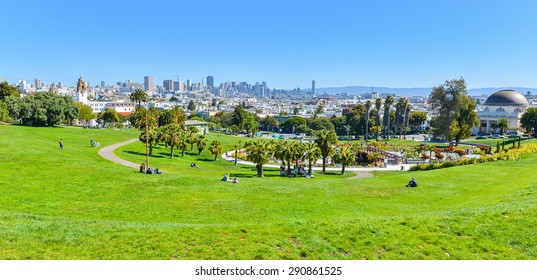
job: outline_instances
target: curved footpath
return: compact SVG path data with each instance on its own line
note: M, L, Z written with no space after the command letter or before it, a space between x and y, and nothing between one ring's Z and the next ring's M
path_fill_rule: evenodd
M106 159L116 163L136 169L139 169L140 166L137 164L120 158L114 154L114 150L122 146L133 143L140 140L138 138L134 138L136 139L133 139L122 142L101 148L98 152L99 155Z
M98 152L99 155L106 159L116 163L136 169L138 169L140 165L120 158L114 154L114 150L122 146L133 143L140 140L137 138L129 140L125 141L115 144L101 148ZM398 165L392 165L385 167L350 167L346 168L346 171L364 172L374 171L391 171L404 170L408 170L412 164L402 164ZM224 160L233 162L235 159L232 157L226 155L232 153L235 151L230 151L223 154L222 157ZM254 166L256 165L252 162L246 161L238 159L238 164ZM327 167L326 170L331 171L340 171L342 167ZM279 168L280 166L276 164L265 164L264 167ZM313 167L313 169L317 171L322 170L322 167ZM367 176L363 172L361 176Z

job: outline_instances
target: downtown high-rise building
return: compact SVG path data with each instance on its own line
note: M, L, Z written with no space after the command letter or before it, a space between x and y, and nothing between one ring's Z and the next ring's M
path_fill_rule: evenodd
M190 79L187 79L186 85L186 89L187 91L191 91L192 89L192 84Z
M315 80L312 80L312 96L315 96Z
M41 81L39 79L35 79L34 84L36 90L41 88L42 86Z
M208 87L211 88L215 87L214 86L214 80L213 76L207 76L206 82Z
M154 87L153 78L152 76L145 76L144 79L144 89L149 92L153 91Z
M100 83L100 87L103 88L105 88L106 84L105 86L105 81L101 81Z
M173 91L174 89L174 81L172 80L164 80L163 83L163 87L165 91Z

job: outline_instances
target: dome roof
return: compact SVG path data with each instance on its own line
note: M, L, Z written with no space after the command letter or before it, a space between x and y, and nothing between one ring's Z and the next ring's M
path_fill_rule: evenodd
M529 106L529 103L525 96L513 90L501 90L494 93L488 97L484 105L501 106Z

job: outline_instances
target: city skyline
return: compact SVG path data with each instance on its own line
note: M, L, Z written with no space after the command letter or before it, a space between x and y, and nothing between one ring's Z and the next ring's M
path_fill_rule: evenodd
M387 1L369 2L333 1L329 4L305 1L258 3L243 1L206 1L202 4L192 1L173 2L158 1L148 7L139 1L111 3L100 1L81 7L65 1L42 2L36 1L5 2L6 15L0 18L0 24L7 26L4 38L10 42L0 47L0 78L13 82L23 79L28 81L59 82L72 85L81 75L94 86L104 80L109 84L127 80L142 81L146 75L154 76L154 85L161 85L164 80L196 81L213 75L215 87L225 81L267 82L270 88L310 88L312 79L316 81L316 88L354 86L405 87L434 87L449 79L465 77L469 88L490 87L537 87L534 66L537 62L532 50L537 48L537 31L534 27L532 11L536 11L537 3L530 1L486 1L435 3L416 1L402 3Z

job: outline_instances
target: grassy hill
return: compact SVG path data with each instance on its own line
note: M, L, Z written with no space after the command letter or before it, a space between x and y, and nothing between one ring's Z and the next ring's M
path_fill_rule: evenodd
M132 169L105 160L88 144L91 136L103 146L138 137L137 131L93 130L77 128L34 128L15 126L0 126L0 259L537 259L537 239L533 233L537 222L537 175L534 171L537 161L537 154L524 155L520 161L505 161L413 173L403 172L377 172L373 178L357 179L351 171L343 176L331 174L307 178L281 178L277 170L268 170L266 178L257 178L253 167L237 166L222 160L215 161L206 149L199 157L195 148L182 158L178 150L170 160L168 150L161 146L155 149L149 165L167 171L160 175L143 175ZM125 159L141 164L145 158L145 147L140 141L117 149L116 154ZM211 135L209 141L219 139L230 151L237 137ZM242 179L239 185L219 181L225 172ZM420 184L418 188L404 188L405 183L414 175ZM57 144L60 138L64 139L65 149L60 151ZM200 168L189 167L194 160Z

